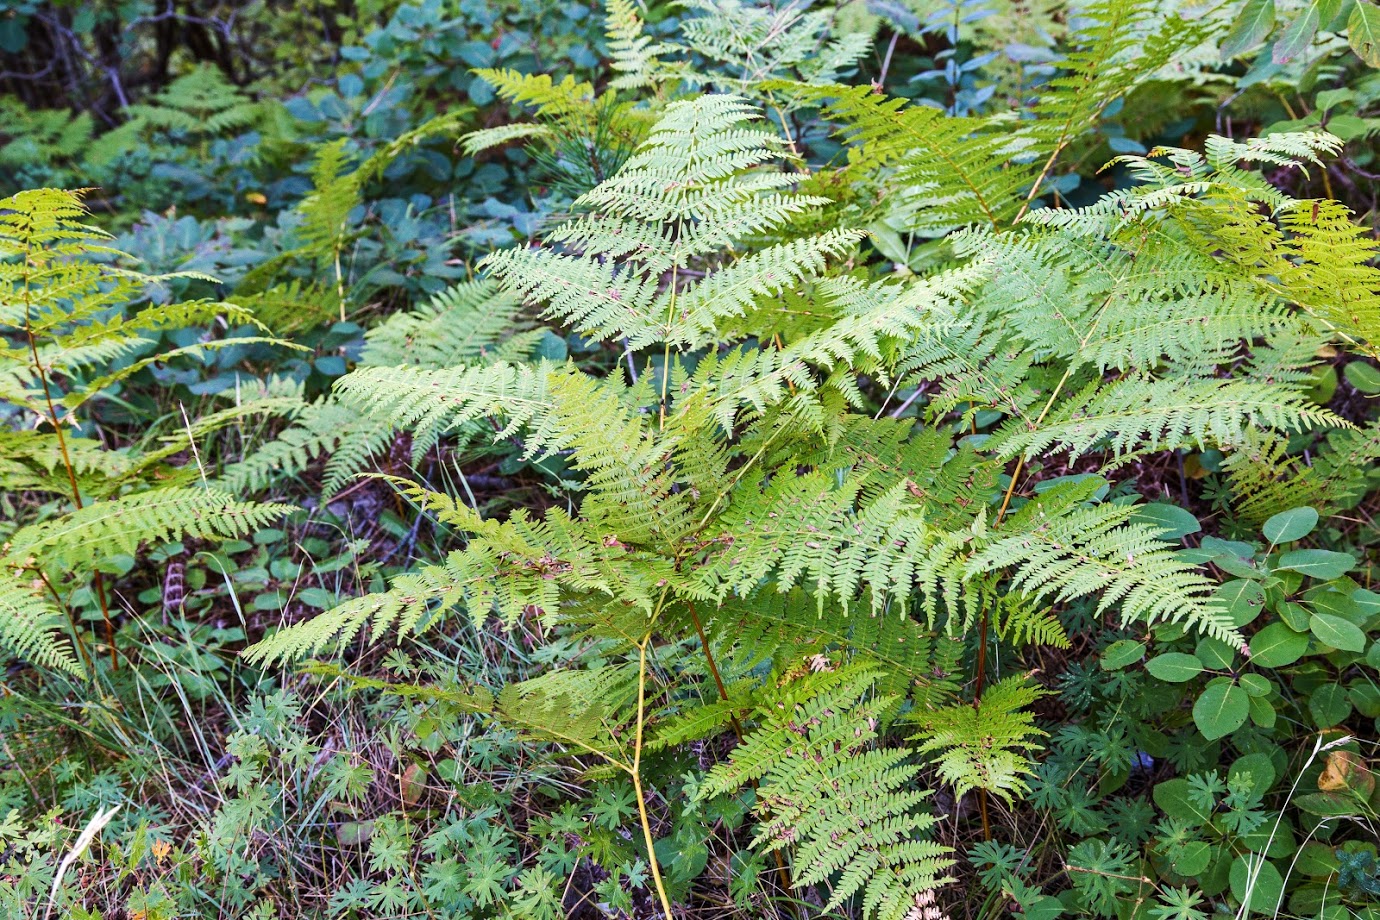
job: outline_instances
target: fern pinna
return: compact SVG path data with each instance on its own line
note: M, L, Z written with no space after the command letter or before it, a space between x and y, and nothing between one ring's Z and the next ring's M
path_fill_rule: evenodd
M0 200L0 409L7 424L0 437L5 448L0 483L35 514L10 522L0 554L0 645L34 663L80 673L83 665L63 637L62 610L71 617L71 638L90 664L72 607L79 588L91 592L105 622L111 663L116 663L111 601L100 566L116 553L135 554L142 546L185 538L226 538L248 532L284 514L285 506L240 501L232 494L199 485L195 468L169 466L166 459L188 448L182 441L148 453L110 447L77 435L84 411L97 397L155 362L226 346L265 341L261 336L241 336L149 353L157 333L223 318L239 326L253 325L252 317L233 304L196 302L136 307L150 278L112 264L123 255L103 244L107 235L85 224L86 212L79 193L40 189Z
M476 420L532 457L560 456L582 485L579 505L491 520L465 502L403 481L398 487L429 515L467 537L463 546L323 615L282 629L249 650L258 663L304 658L358 637L421 632L458 607L477 624L530 622L587 640L588 658L510 688L487 709L535 738L600 758L632 779L656 888L671 915L648 820L645 760L679 744L731 734L738 744L700 791L727 796L754 782L759 845L788 854L796 885L830 880L838 902L855 898L867 914L892 920L924 914L949 858L929 839L933 801L916 787L926 761L952 789L1019 795L1040 735L1027 708L1040 693L1018 676L983 686L982 660L989 641L1067 643L1049 608L1083 598L1132 629L1189 628L1242 649L1249 641L1214 594L1215 586L1130 499L1105 499L1107 480L1134 457L1189 447L1232 450L1265 432L1346 431L1347 423L1308 401L1310 369L1323 342L1374 340L1367 295L1329 286L1308 235L1356 239L1322 204L1289 201L1250 170L1252 162L1299 169L1334 149L1326 134L1284 135L1244 144L1212 138L1205 154L1167 149L1119 164L1139 183L1083 210L1039 208L1041 183L1118 94L1197 36L1178 20L1150 29L1155 52L1143 66L1128 52L1149 16L1143 6L1112 3L1037 109L1032 127L1004 137L993 127L876 102L851 91L810 89L860 144L851 181L930 197L921 230L944 234L946 268L920 276L883 276L860 268L867 234L847 227L811 234L808 220L829 202L798 190L809 176L781 166L789 148L742 97L711 94L669 104L623 168L574 201L574 214L535 247L496 252L483 262L492 277L555 324L623 352L619 370L602 377L556 362L470 361L446 367L363 367L342 379L332 399L389 429L472 439ZM958 696L965 640L978 651L978 706ZM1053 460L1079 461L1087 473L1060 477L1038 469ZM1027 167L1016 182L1001 167L1014 153ZM1373 292L1373 273L1359 256L1350 264ZM700 650L694 663L672 652L687 644ZM1317 213L1305 234L1293 229L1301 215ZM908 743L884 728L915 726ZM950 174L939 163L974 164Z

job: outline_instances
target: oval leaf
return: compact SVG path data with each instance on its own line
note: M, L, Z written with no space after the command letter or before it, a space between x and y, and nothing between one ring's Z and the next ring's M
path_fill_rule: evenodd
M1178 540L1187 535L1198 532L1202 529L1200 522L1191 512L1176 505L1165 503L1151 503L1137 508L1132 518L1133 522L1149 525L1159 531L1160 538L1166 540Z
M1167 653L1155 657L1146 662L1146 670L1157 679L1171 683L1186 682L1206 670L1201 662L1195 655L1182 653Z
M1357 0L1348 21L1348 36L1351 47L1360 59L1372 68L1380 68L1380 10L1366 0ZM1358 390L1369 393L1380 393L1380 373L1365 365L1360 365L1371 372L1376 389L1366 389L1354 380L1351 380ZM1358 366L1355 361L1347 366L1346 373L1348 380L1352 378L1352 368Z
M1352 652L1360 652L1364 650L1366 641L1364 632L1360 628L1348 621L1335 615L1314 613L1310 618L1310 628L1314 636L1322 643L1335 649Z
M1279 667L1294 663L1303 655L1308 646L1308 636L1290 629L1286 624L1277 622L1266 626L1250 640L1251 663L1261 667Z
M1108 646L1101 655L1101 669L1108 671L1118 670L1138 661L1143 657L1145 649L1144 643L1132 640L1119 640Z
M1313 578L1325 581L1340 577L1352 569L1356 563L1354 558L1350 554L1317 549L1301 549L1282 554L1277 568L1287 570L1296 571Z
M1275 22L1275 0L1249 0L1235 21L1221 45L1221 52L1224 60L1235 57L1260 45L1273 29Z
M1289 62L1302 53L1310 46L1321 23L1321 17L1318 4L1314 1L1286 29L1274 46L1272 59L1275 64L1283 64Z
M1193 707L1193 719L1203 736L1209 740L1217 740L1237 730L1245 723L1250 711L1250 699L1244 690L1227 680L1211 682L1198 698Z
M1292 542L1303 538L1313 531L1319 520L1318 512L1313 508L1305 506L1282 512L1271 517L1264 525L1262 530L1265 537L1273 544Z
M1371 365L1355 359L1345 366L1344 375L1356 390L1369 395L1380 394L1380 371ZM1380 12L1366 3L1358 2L1356 9L1358 13L1363 7L1369 10L1368 15L1376 26L1380 28ZM1377 34L1377 39L1370 44L1371 53L1375 54L1380 51L1376 46L1376 41L1380 41L1380 34ZM1354 47L1356 36L1355 28L1351 28L1350 32ZM1380 67L1380 63L1370 63L1374 67Z

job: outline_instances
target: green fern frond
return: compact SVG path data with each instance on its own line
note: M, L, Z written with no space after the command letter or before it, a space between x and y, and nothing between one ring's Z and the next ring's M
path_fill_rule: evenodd
M919 752L935 756L939 774L952 788L956 798L975 788L991 792L1009 803L1028 789L1024 777L1034 774L1031 755L1039 746L1036 739L1047 734L1034 726L1034 714L1026 708L1048 691L1027 684L1024 677L1016 676L998 682L984 691L978 704L963 702L928 711L915 710L910 718L920 725L921 731L910 740L920 740Z
M857 896L866 918L905 920L924 900L925 893L947 881L948 848L923 836L938 821L924 809L929 794L917 788L920 768L909 762L905 750L877 747L877 720L885 718L898 702L894 696L869 696L876 674L858 668L800 678L794 691L757 710L762 722L732 753L728 762L713 767L700 789L701 798L732 792L755 780L758 786L756 812L760 820L754 844L770 850L793 849L793 885L803 887L831 880L831 897L824 910L833 910Z
M341 404L397 429L414 432L414 450L424 450L441 436L477 419L492 417L506 419L506 425L489 435L496 440L511 437L526 427L531 432L526 455L535 456L557 435L553 432L542 433L541 422L549 422L550 397L548 379L553 370L546 364L532 365L497 364L434 370L418 368L362 367L337 380L335 393Z
M670 77L668 65L660 58L671 50L666 44L657 42L645 33L636 0L608 0L605 25L610 57L610 68L617 74L610 83L615 89L632 90L655 87Z
M1034 498L1004 522L965 563L967 577L974 578L999 569L1010 572L1012 587L1035 599L1063 602L1086 596L1098 596L1098 613L1118 607L1123 622L1185 622L1203 633L1242 648L1244 643L1225 610L1211 597L1216 585L1191 564L1181 560L1153 526L1130 523L1134 508L1109 504L1084 505L1100 484L1095 479L1052 487Z
M781 88L813 102L824 103L824 115L845 125L845 137L860 153L860 159L851 165L852 170L895 170L895 178L887 181L913 189L922 203L915 224L917 231L937 235L954 227L977 224L998 228L1008 226L1021 206L1021 190L1034 180L1033 167L1011 160L1023 152L1027 143L1013 138L1008 126L975 117L952 117L938 109L876 94L867 86L837 86L817 87L782 84Z
M515 346L509 342L520 328L521 303L488 280L456 284L432 296L428 302L414 310L396 314L366 333L360 360L362 365L383 366L404 364L430 368L444 368L488 358L499 360L519 360L527 354L503 355L502 351L520 350L523 343L530 349L533 337L529 335Z
M500 251L487 257L482 265L528 302L546 304L547 314L568 322L576 331L600 339L626 338L634 350L659 342L691 348L716 341L715 320L739 315L760 299L822 272L826 259L846 252L860 235L842 229L814 239L783 244L749 256L698 283L660 287L662 273L689 268L691 260L717 252L743 238L778 226L823 200L780 192L798 177L758 168L778 157L784 144L771 132L746 128L746 123L761 116L742 99L731 96L704 96L668 105L640 150L614 175L577 200L574 207L588 213L553 230L544 248Z
M611 665L584 670L554 670L525 681L506 685L497 697L496 710L501 720L529 739L561 744L613 760L629 760L623 752L627 732L622 731L635 712L631 704L637 696L637 668L631 665Z
M43 667L59 669L80 677L85 673L65 642L59 640L61 617L48 599L40 595L41 584L31 588L20 583L22 572L11 575L7 572L0 579L0 647L21 658Z
M1303 392L1291 391L1283 385L1240 380L1211 380L1128 376L1111 384L1091 383L1056 406L1039 426L1014 423L1003 427L992 446L1003 455L1032 457L1049 451L1068 450L1074 457L1095 449L1109 452L1116 460L1138 451L1170 449L1181 444L1203 447L1241 443L1249 429L1270 428L1285 431L1306 431L1316 427L1347 427L1347 423L1328 410L1316 407Z
M86 568L109 556L136 553L142 545L186 538L223 539L239 536L269 523L294 509L285 505L242 502L220 490L193 488L166 488L132 494L74 510L54 520L32 524L17 531L10 540L8 555L15 560L35 556L44 564L68 570Z
M262 105L246 96L240 89L229 82L219 68L208 64L200 66L170 83L147 102L129 106L125 113L135 122L158 129L194 133L221 134L246 128L259 120L263 113Z

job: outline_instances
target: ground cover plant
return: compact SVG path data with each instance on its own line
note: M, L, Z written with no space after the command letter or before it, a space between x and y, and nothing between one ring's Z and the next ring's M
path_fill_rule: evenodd
M1358 918L1380 915L1379 790L1380 245L1376 238L1380 12L1369 1L819 2L554 3L549 0L74 4L0 1L0 908L12 917L629 918Z

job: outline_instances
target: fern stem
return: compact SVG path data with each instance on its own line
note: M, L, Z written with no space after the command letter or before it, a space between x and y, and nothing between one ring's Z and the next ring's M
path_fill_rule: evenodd
M723 702L728 702L729 698L726 688L709 645L706 634L693 602L687 602L687 606L710 672L720 698ZM736 714L730 712L730 723L739 741L743 741L743 731Z
M75 507L78 511L84 508L79 487L63 430L55 406L48 376L41 359L32 325L30 287L30 258L26 255L24 260L23 291L25 311L24 329L29 346L34 368L40 380L48 410L49 420L53 427L69 482ZM103 619L109 651L112 670L118 670L118 656L116 652L113 623L111 619L104 584L103 575L98 569L94 574L94 585ZM75 620L69 608L68 617L73 623L75 634Z
M672 265L669 287L667 318L667 339L664 346L663 357L662 377L659 404L659 430L664 430L669 386L671 347L669 335L672 324L674 322L678 265ZM678 221L676 237L680 237L680 226Z
M636 795L640 821L652 876L661 906L667 920L674 920L672 909L664 884L656 854L640 773L640 765L644 737L647 645L650 640L650 634L639 643L637 715L633 762L629 771Z

